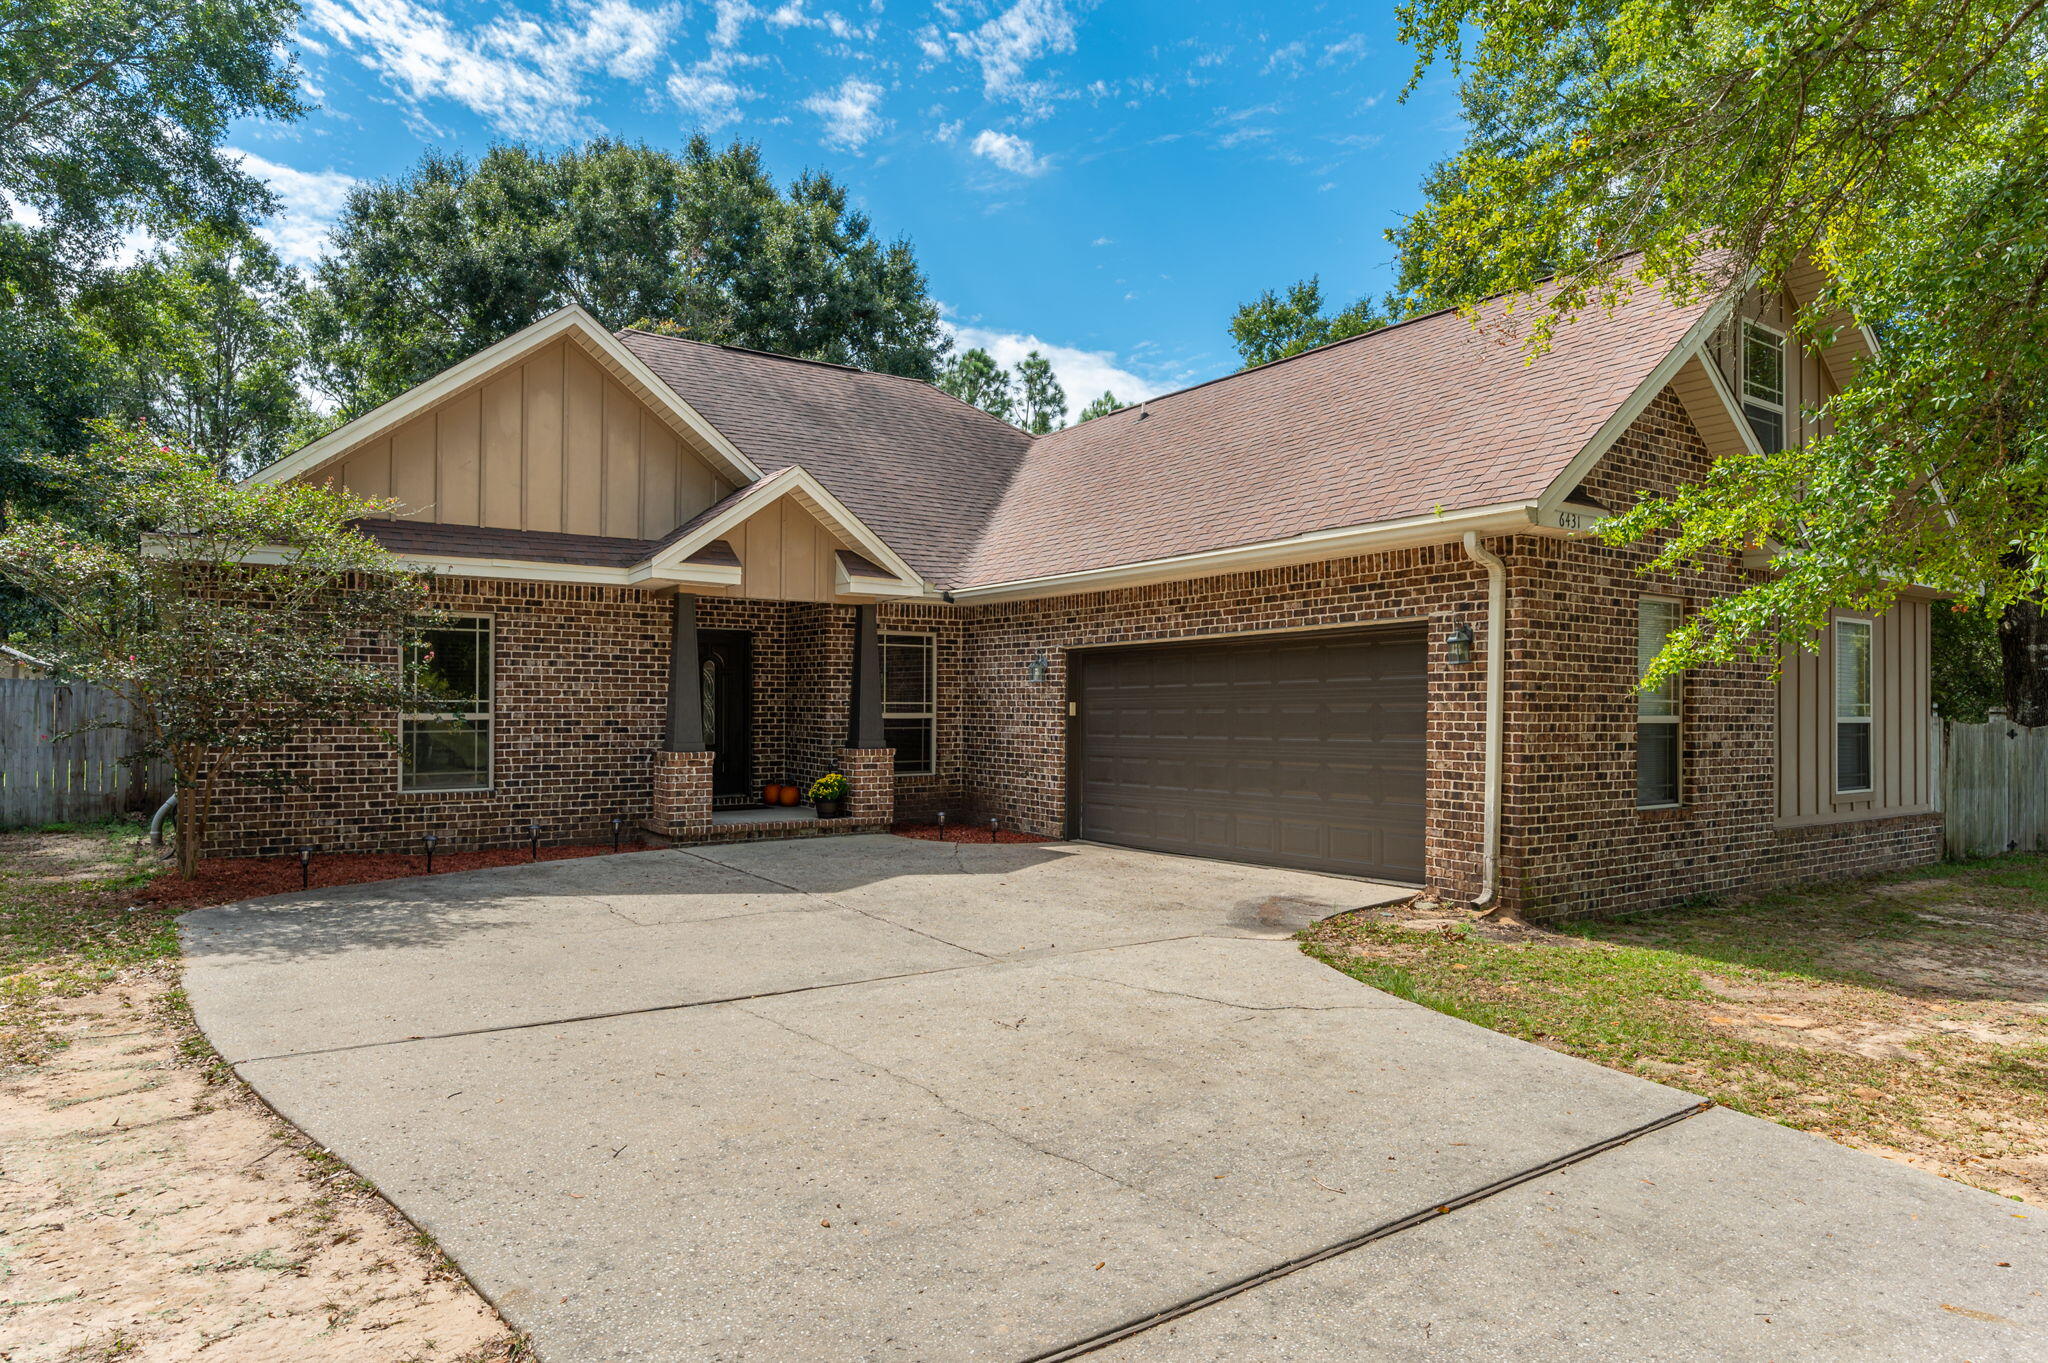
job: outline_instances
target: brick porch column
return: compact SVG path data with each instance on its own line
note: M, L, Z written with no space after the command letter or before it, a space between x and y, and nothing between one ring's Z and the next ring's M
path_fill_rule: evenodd
M660 836L680 840L702 838L712 826L712 768L715 755L709 751L679 752L664 751L654 754L652 807L649 830Z
M849 820L886 827L894 818L894 748L844 748L839 752L840 770L848 779L851 787L847 815Z

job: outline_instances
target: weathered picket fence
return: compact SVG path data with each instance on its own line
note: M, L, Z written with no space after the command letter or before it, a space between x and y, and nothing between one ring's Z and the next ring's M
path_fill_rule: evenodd
M1935 726L1942 738L1943 806L1948 854L1953 857L1993 856L2007 852L2048 850L2048 727L2028 728L2011 723L2002 711L1993 710L1985 724L1950 723Z
M168 775L160 764L146 764L139 769L123 761L133 750L133 741L126 729L84 726L123 717L126 704L115 695L82 683L18 676L0 678L0 829L94 819L159 802L168 791Z

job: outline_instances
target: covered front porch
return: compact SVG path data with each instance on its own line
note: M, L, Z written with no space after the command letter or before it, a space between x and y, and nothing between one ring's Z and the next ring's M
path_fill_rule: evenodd
M894 750L884 735L881 651L875 605L702 596L679 590L673 594L663 746L655 754L647 832L678 843L728 842L887 830L894 818ZM803 796L815 779L832 771L846 776L851 788L839 817L822 817ZM796 787L800 802L769 805L762 796L769 786Z

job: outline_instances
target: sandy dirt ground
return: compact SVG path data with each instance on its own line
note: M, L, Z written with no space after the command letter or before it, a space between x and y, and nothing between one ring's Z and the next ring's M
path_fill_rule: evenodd
M494 1312L430 1243L364 1184L273 1114L221 1067L192 1030L174 995L175 962L89 974L41 964L2 975L32 1041L0 1069L0 1359L7 1363L185 1363L510 1363L530 1356ZM77 881L78 894L61 902L69 914L124 913L96 890L106 839L9 839L0 851L6 893L19 897Z

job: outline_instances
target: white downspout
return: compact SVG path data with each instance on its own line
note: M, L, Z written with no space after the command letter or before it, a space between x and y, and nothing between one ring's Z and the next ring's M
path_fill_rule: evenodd
M1499 890L1499 859L1504 723L1506 582L1504 561L1483 545L1477 532L1467 531L1462 542L1468 557L1485 567L1489 576L1485 650L1487 672L1485 697L1482 892L1470 907L1485 910L1494 906Z

